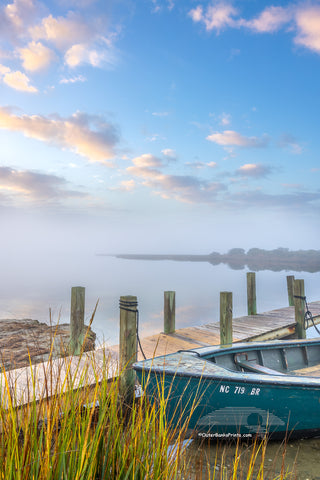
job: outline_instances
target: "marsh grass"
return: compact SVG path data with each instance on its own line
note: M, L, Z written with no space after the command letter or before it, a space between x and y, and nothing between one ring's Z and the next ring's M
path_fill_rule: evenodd
M195 480L285 480L296 480L299 478L296 473L295 468L296 459L290 467L287 465L286 458L287 443L285 439L283 442L268 442L267 436L261 439L255 437L251 442L247 443L240 440L231 443L221 442L210 442L202 441L194 444L189 453L192 457L192 471L190 479ZM269 450L271 444L272 446L272 459Z
M119 377L112 374L111 359L105 354L97 361L97 356L83 353L78 357L66 357L56 361L51 353L49 361L36 368L31 368L27 384L23 391L19 390L17 381L12 380L11 373L4 370L1 375L0 422L0 480L25 480L29 479L58 480L85 480L106 479L125 480L166 479L259 480L281 480L290 478L284 466L279 474L273 477L265 476L264 466L266 442L255 442L249 456L249 462L243 462L243 452L240 443L237 447L230 464L225 450L217 450L213 465L206 448L196 457L191 455L186 442L188 423L183 408L181 421L173 426L166 414L166 395L164 384L159 379L158 388L158 402L150 402L144 393L127 404L122 401ZM197 399L191 399L191 410L196 407Z

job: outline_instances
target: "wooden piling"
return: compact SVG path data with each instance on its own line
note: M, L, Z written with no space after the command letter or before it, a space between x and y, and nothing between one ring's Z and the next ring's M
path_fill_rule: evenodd
M302 339L306 339L306 331L304 328L305 303L305 295L304 280L298 279L294 281L294 298L295 314L296 330L296 334L297 338Z
M137 309L138 305L136 296L120 296L120 328L119 351L120 362L119 366L120 370L120 395L124 401L131 402L134 394L135 386L135 373L131 366L137 359Z
M248 315L256 315L257 313L256 298L256 276L255 272L247 272L247 299Z
M233 311L232 296L232 292L220 292L220 345L225 345L232 344L233 339L232 330L232 317Z
M81 349L84 339L84 323L85 301L85 287L72 287L71 292L71 302L70 325L70 353L74 355L80 355Z
M295 305L294 300L294 283L295 277L292 275L286 277L287 281L287 286L288 298L289 306L293 306Z
M175 291L165 291L164 294L164 333L167 334L174 333L175 331Z

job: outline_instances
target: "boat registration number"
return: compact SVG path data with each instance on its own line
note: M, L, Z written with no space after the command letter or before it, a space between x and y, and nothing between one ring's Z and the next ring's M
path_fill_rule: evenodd
M246 394L249 395L253 395L257 396L260 395L260 391L261 389L256 387L252 387L246 388L248 387L240 386L220 385L219 393L242 395Z

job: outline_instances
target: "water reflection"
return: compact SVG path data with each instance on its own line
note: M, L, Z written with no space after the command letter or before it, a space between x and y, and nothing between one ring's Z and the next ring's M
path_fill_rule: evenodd
M177 328L203 324L219 320L219 303L220 291L233 291L233 313L235 318L247 313L246 273L249 269L234 270L224 263L213 266L207 262L176 262L165 260L160 262L139 260L133 261L111 257L99 257L92 254L78 256L64 255L30 257L17 255L8 259L3 251L0 257L3 274L0 292L0 318L31 318L45 322L49 322L49 307L56 322L60 317L60 323L69 322L70 312L70 295L72 286L86 286L86 319L89 320L97 300L99 299L98 309L92 327L101 342L105 340L112 344L117 344L119 336L119 299L121 295L134 295L138 297L140 316L141 337L163 331L163 291L176 290L176 324ZM286 275L297 275L296 269L277 272L262 269L256 276L258 313L286 306L288 302ZM320 444L318 440L307 440L289 443L286 448L286 461L290 469L294 465L298 472L297 478L301 480L320 477L317 466L320 459ZM305 279L305 291L309 302L320 300L320 272L313 273L307 272L299 272L299 278ZM200 460L197 456L200 447L214 465L216 446L194 442L191 446L195 467ZM273 443L268 446L266 462L271 464L278 453L279 463L276 463L276 470L281 467L282 455L281 444ZM232 461L232 449L226 458L230 464ZM299 459L294 463L297 454Z
M287 248L280 248L273 250L266 250L257 248L253 248L246 252L241 248L233 248L225 254L221 254L217 252L213 252L207 255L185 255L173 254L166 255L150 254L119 254L115 257L130 260L139 260L158 261L165 260L185 262L207 262L214 266L224 264L234 270L242 270L246 268L252 271L270 270L277 272L285 270L290 270L298 272L308 272L312 273L320 271L320 251L316 250L307 250L291 251Z
M98 299L99 303L93 327L100 341L105 340L112 344L118 344L119 329L119 299L121 295L134 295L138 297L141 337L163 331L163 291L176 290L176 324L177 328L204 324L219 320L220 291L233 291L233 316L238 317L247 313L246 273L249 269L233 270L224 264L214 266L206 262L133 261L111 257L98 257L93 254L82 257L66 255L46 256L34 258L24 257L10 261L3 254L2 262L6 276L0 288L0 318L31 318L45 322L49 322L49 308L51 308L53 320L68 324L70 316L70 295L72 286L86 286L86 320L89 320ZM256 274L257 297L257 311L262 312L288 305L286 275L298 275L295 271L274 272L267 270ZM308 303L319 300L320 273L299 272L299 278L304 278Z

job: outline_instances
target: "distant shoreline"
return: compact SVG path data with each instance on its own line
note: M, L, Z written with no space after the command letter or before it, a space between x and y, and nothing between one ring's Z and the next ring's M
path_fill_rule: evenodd
M111 256L122 259L133 260L161 261L165 260L187 262L207 262L213 265L223 264L227 264L230 268L238 270L243 269L246 267L254 271L264 270L279 271L285 270L298 271L303 271L313 273L320 271L320 250L304 250L292 251L286 248L280 248L273 250L268 250L253 248L245 252L245 250L240 248L235 248L230 250L225 254L214 252L206 255L182 254L130 254L126 253L116 254L97 254L100 256Z

